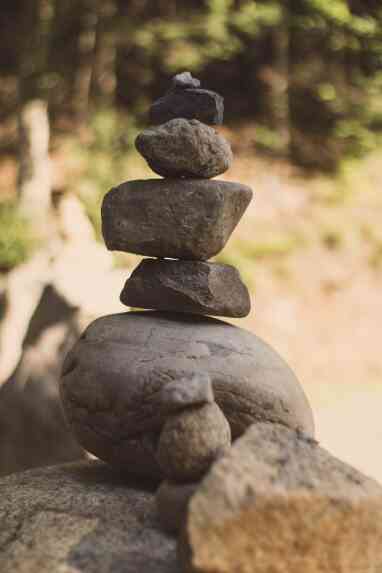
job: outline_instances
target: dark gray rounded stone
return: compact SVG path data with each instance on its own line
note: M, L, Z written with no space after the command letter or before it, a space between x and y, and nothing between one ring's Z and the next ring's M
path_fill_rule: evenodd
M0 573L180 573L176 555L176 540L162 532L158 517L155 498L155 488L139 481L133 482L98 460L36 469L11 475L0 480Z
M199 480L206 474L212 463L228 450L231 444L231 433L229 423L216 403L212 403L199 407L194 407L169 417L165 423L160 436L157 452L157 460L166 478L175 482L190 482Z
M127 281L120 295L120 301L128 306L140 308L231 317L243 317L249 314L251 306L250 296L247 288L241 280L239 272L232 266L223 264L191 261L144 259L134 271Z
M181 118L172 120L162 125L146 129L138 135L135 144L137 149L146 160L153 171L165 177L204 178L211 178L223 173L230 167L233 157L229 143L212 128L196 120L189 121Z
M200 372L210 376L216 401L230 423L233 439L237 438L252 423L258 421L274 421L303 431L310 435L314 433L312 413L304 393L292 371L273 349L252 333L218 320L205 317L155 312L130 312L103 317L93 322L65 359L60 387L62 399L67 417L78 440L86 449L102 459L123 468L128 472L161 479L162 474L155 458L158 439L169 412L160 397L164 386L177 380L193 380L193 374Z
M213 125L218 125L223 123L224 109L224 101L223 97L213 91L197 88L186 88L188 89L171 90L162 97L153 103L150 109L150 123L158 125L175 118L196 119L202 122Z
M153 179L126 182L113 189L105 196L102 206L102 230L107 248L150 256L187 259L192 260L207 260L221 251L244 213L252 198L252 191L248 186L230 182L202 180Z
M188 505L192 496L198 488L199 482L193 483L183 483L181 484L168 481L163 481L156 493L156 501L159 519L162 526L165 531L171 534L176 534L181 528L185 520L187 513Z

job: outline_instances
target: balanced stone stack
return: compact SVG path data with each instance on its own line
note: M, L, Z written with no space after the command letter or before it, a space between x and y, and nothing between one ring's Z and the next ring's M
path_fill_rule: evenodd
M250 296L235 267L207 261L222 250L251 200L253 191L243 184L210 179L226 171L233 159L229 143L207 124L221 124L223 119L223 98L216 93L200 88L200 82L187 71L173 78L171 89L151 107L150 115L152 126L137 136L136 145L149 164L162 178L126 182L111 190L105 197L102 207L102 228L108 249L130 252L154 258L144 258L126 282L120 298L126 305L155 311L131 312L101 318L90 325L65 361L61 389L65 409L76 435L87 450L132 474L164 481L158 493L158 504L164 524L170 529L178 528L182 511L173 512L173 504L184 509L190 493L212 464L251 423L261 420L279 422L312 435L313 424L311 411L303 392L292 372L275 352L255 336L229 324L202 315L246 316L250 309Z
M156 500L162 526L168 532L180 532L179 553L183 570L202 573L219 573L263 571L343 571L336 556L324 555L330 543L343 551L348 540L356 539L352 556L358 558L366 544L369 552L362 564L370 565L382 540L382 525L373 526L382 506L380 487L319 448L315 440L312 410L295 375L275 351L255 335L223 321L203 315L242 317L250 311L250 297L235 268L207 261L221 251L251 200L252 192L246 185L210 179L228 169L233 157L228 143L208 125L222 124L224 102L218 94L200 88L200 83L187 72L175 77L170 90L151 107L151 127L140 134L135 144L154 171L165 178L123 183L106 194L102 208L103 235L108 249L132 252L152 258L143 259L124 286L120 298L125 305L147 309L103 317L91 324L65 359L61 383L61 395L68 420L82 447L131 477L157 482ZM346 535L340 536L340 527L346 516L350 519ZM299 536L309 523L308 533ZM315 529L317 518L323 526Z
M127 182L114 189L107 196L102 207L103 233L107 247L112 250L120 250L159 258L143 260L127 282L121 294L121 301L129 306L168 311L235 317L245 317L250 311L250 296L236 269L228 265L205 262L221 251L242 216L252 197L251 188L241 184L209 180L228 169L232 161L232 151L227 141L202 121L212 124L221 123L223 118L223 102L221 97L210 91L199 89L199 82L187 72L174 77L171 91L153 105L151 111L152 122L161 124L144 131L137 137L136 146L153 170L166 179Z

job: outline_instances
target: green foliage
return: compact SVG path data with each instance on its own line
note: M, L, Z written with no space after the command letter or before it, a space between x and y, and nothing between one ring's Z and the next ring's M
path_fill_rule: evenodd
M382 131L382 8L379 0L365 2L344 0L196 0L153 2L106 0L100 3L51 0L41 3L40 23L25 22L27 11L19 10L13 0L4 0L0 17L0 32L4 38L0 60L0 68L15 79L22 68L35 81L49 101L55 117L80 109L106 103L112 108L115 103L129 113L129 134L134 132L136 122L143 122L150 101L165 91L170 75L187 68L201 78L204 86L222 92L226 101L226 122L250 120L260 125L258 141L261 149L287 155L300 165L318 170L335 171L345 157L359 157L377 145L376 131ZM97 146L110 142L118 156L121 140L114 133L121 126L110 111L100 109L93 127ZM90 178L106 182L110 171L120 168L113 159L113 166L98 164ZM34 0L24 6L38 6ZM26 26L27 34L19 33Z
M12 201L0 202L0 271L7 271L22 263L30 256L37 244L37 239L33 234L29 225L25 218L19 212L16 202Z

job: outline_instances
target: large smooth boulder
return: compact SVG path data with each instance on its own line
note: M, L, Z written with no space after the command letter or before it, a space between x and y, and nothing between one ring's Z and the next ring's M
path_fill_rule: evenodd
M102 459L136 474L162 478L162 473L156 461L156 453L159 435L170 413L161 392L167 395L166 386L174 381L195 382L195 374L208 375L211 379L215 400L230 424L233 440L241 435L248 426L256 421L273 421L303 431L310 435L314 434L312 413L304 393L292 371L278 354L267 344L250 332L218 320L200 316L154 312L129 312L100 318L90 325L65 360L60 387L66 415L76 436L83 447Z
M130 181L122 184L107 193L102 203L102 230L106 245L109 250L119 250L149 256L201 260L207 260L221 251L244 213L252 198L252 190L247 186L237 183L206 180L151 179Z
M158 522L154 492L152 486L130 482L103 463L92 461L43 468L9 476L0 480L0 573L153 573L179 573L176 557L175 541L162 532Z
M378 571L382 564L382 487L353 468L333 457L307 436L278 424L260 423L252 426L233 446L225 457L216 462L189 502L187 518L182 530L179 551L184 570L188 573L269 573L340 573Z
M190 121L178 118L159 126L148 128L139 134L135 142L136 148L146 160L153 171L164 177L212 178L225 172L231 165L233 158L231 148L228 142L212 128L196 120Z
M194 261L143 259L130 276L121 292L120 299L122 303L132 307L150 309L231 317L243 317L249 314L251 306L250 296L247 288L242 281L238 270L227 264Z

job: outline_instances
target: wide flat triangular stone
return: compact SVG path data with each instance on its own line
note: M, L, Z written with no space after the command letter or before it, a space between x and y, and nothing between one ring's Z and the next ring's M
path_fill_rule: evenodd
M134 271L123 288L120 299L122 303L132 307L180 312L232 317L244 317L250 312L250 298L248 290L241 280L239 272L232 266L223 264L194 261L144 259Z
M222 250L247 207L252 197L252 191L248 186L231 182L200 180L153 179L131 181L124 183L113 189L105 196L102 207L102 230L106 245L109 250L117 250L150 256L186 259L191 260L206 260L217 254Z

